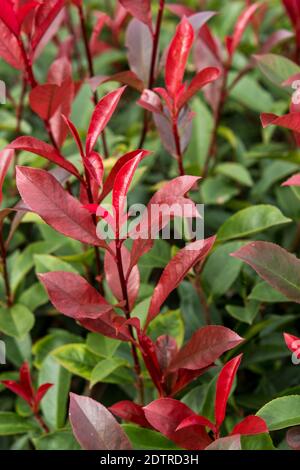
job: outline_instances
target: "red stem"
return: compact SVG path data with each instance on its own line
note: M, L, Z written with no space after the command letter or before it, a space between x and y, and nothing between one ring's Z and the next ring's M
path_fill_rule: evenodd
M92 56L90 49L88 36L87 33L86 23L82 6L78 6L78 10L80 21L81 28L85 49L88 66L89 74L90 78L94 77L95 73L94 72L94 68ZM106 137L105 130L102 130L101 136L103 147L104 154L105 158L109 158L109 152ZM95 107L98 104L99 98L96 90L93 94L93 99Z
M36 420L41 427L47 435L49 433L49 429L48 427L41 416L38 412L35 412L34 416Z
M165 4L165 0L160 0L159 4L159 8L153 40L153 46L151 60L150 72L149 74L148 89L152 89L154 84L155 78L155 68L157 60L159 41L164 10ZM149 112L144 110L144 120L142 132L139 144L139 148L143 147L147 134L149 126Z
M175 120L174 118L173 123L173 133L176 149L177 158L179 175L182 176L186 175L185 174L184 168L183 165L183 157L181 149L180 138L179 132L178 129L177 119Z

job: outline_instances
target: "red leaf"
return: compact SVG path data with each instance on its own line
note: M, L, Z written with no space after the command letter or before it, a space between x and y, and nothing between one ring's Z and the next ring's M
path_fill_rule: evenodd
M209 420L203 416L195 415L193 415L187 418L186 418L181 422L177 428L177 431L183 429L193 426L201 426L208 427L213 431L215 432L215 425Z
M18 138L9 144L8 148L16 150L23 150L40 156L45 158L51 162L56 164L78 178L81 179L81 177L76 167L71 163L66 160L55 148L48 144L33 137L24 137L26 136Z
M111 92L102 98L97 105L93 113L88 131L86 143L86 153L89 154L93 149L96 143L98 138L104 129L111 118L126 87L125 86Z
M242 358L242 355L239 355L231 360L226 364L223 367L218 377L216 385L215 411L215 423L218 430L220 428L225 418L227 404L228 400L234 380Z
M0 14L0 18L10 31L17 37L19 36L20 30L20 25L18 21L17 17L11 2L10 0L2 0L1 5Z
M240 435L252 435L264 433L268 433L268 429L266 424L264 420L261 418L257 416L249 415L251 416L248 416L235 426L232 432L231 431L231 435L239 434Z
M42 120L49 120L54 114L62 103L65 95L64 87L53 84L47 84L43 85L39 85L32 89L29 96L30 105L33 111L39 115Z
M139 342L141 353L142 353L144 362L147 368L152 380L154 384L158 390L160 395L164 395L163 379L163 375L158 361L156 345L155 344L150 337L139 331L138 336Z
M190 450L203 450L211 441L204 428L200 426L196 426L182 430L176 431L181 422L186 418L192 416L196 416L196 414L184 404L179 401L169 398L161 398L151 403L144 408L146 418L153 428L157 430L181 447Z
M121 5L127 10L129 11L131 15L147 25L152 30L151 4L151 0L120 0Z
M144 84L133 71L127 70L129 71L125 71L119 72L109 76L96 76L89 79L89 82L93 91L95 91L99 85L107 82L114 81L119 82L124 85L127 85L140 92L143 92L144 88Z
M20 26L21 26L26 19L29 14L30 13L31 13L34 8L39 5L39 2L35 1L28 1L28 2L18 8L17 15L17 19Z
M177 288L177 287L187 274L192 267L207 256L215 241L215 237L210 237L209 239L203 240L198 240L188 245L179 251L168 264L164 270L156 287L152 296L145 327L147 327L152 320L158 315L162 305L172 291Z
M178 348L176 340L172 337L168 335L159 336L155 342L155 349L158 362L160 368L162 372L168 369L171 362L175 356L178 352Z
M0 152L0 205L2 201L2 191L4 180L9 168L11 163L12 163L14 155L14 151L9 149L5 149Z
M145 413L144 412L143 407L128 400L124 400L114 404L109 409L114 415L121 419L125 421L131 422L140 426L148 428L152 428L151 427L145 417Z
M282 186L300 186L300 173L299 173L295 175L294 175L288 179L288 180L283 183L282 182Z
M67 116L63 115L62 114L62 118L63 118L71 133L77 146L79 151L82 158L83 160L85 157L85 156L83 148L79 134L74 124L73 123Z
M31 47L34 52L43 40L44 43L45 38L50 39L56 30L59 25L56 21L59 14L65 5L65 0L47 0L47 2L43 2L37 10L35 17L35 31L31 41Z
M81 396L71 393L70 398L69 416L74 435L84 450L131 450L131 445L124 431L112 415L103 405L88 397Z
M28 394L19 383L9 380L5 380L7 381L1 381L1 383L11 391L22 398L23 399L30 405L32 402L32 396L28 395Z
M184 17L181 21L176 30L176 32L169 49L166 61L166 69L165 78L167 90L174 99L181 87L190 50L192 46L194 38L194 32L192 27L187 18Z
M102 158L97 152L93 151L84 159L84 163L90 175L94 180L99 187L101 188L103 184L103 181L104 167Z
M25 68L24 58L16 37L14 36L6 25L0 21L0 38L1 36L0 45L0 56L9 64L13 67L18 70L24 70Z
M136 157L142 153L144 157L148 156L151 152L150 151L138 149L134 151L127 153L118 159L116 163L112 169L104 184L100 200L101 201L110 193L114 186L114 183L117 175L123 166L128 162L132 160L135 160Z
M25 361L20 368L20 384L27 395L32 397L34 394L31 378L29 364Z
M222 326L207 326L199 329L195 332L191 338L179 352L170 365L170 371L179 369L180 368L192 370L201 369L211 365L225 352L239 345L243 340L241 337L231 330Z
M262 279L263 279L273 287L294 302L300 303L300 260L293 255L274 243L255 241L241 248L231 255L243 261L254 269Z
M162 114L163 112L163 108L161 102L161 100L158 95L151 90L148 89L144 89L138 101L137 102L140 106L149 111L153 113L157 113Z
M239 17L236 24L234 31L233 36L226 38L227 49L230 57L232 57L236 49L239 45L241 41L243 35L248 25L256 12L262 5L261 3L254 3L245 9Z
M38 275L39 279L47 290L50 299L55 308L60 312L74 319L79 319L82 317L93 319L97 318L104 313L112 310L112 306L98 293L96 289L89 284L84 278L76 274L69 272L61 272L57 271Z
M126 31L125 43L127 50L128 61L130 70L143 82L143 88L149 85L149 78L152 59L153 37L148 27L136 19L133 19L129 24ZM158 66L158 56L155 65L154 75L156 78Z
M261 116L261 121L264 128L269 126L270 125L277 125L284 128L289 129L295 132L300 133L300 113L298 112L293 112L282 116L278 116L274 114L268 113L262 113Z
M62 188L54 176L44 170L22 167L17 167L17 187L24 202L32 211L37 213L46 223L59 232L76 240L92 245L106 247L105 242L97 237L96 232L96 228L90 215L81 205L78 201Z
M132 309L138 294L140 285L140 278L139 271L137 266L131 270L129 277L127 275L130 264L130 253L124 244L122 245L121 250L123 273L124 271L125 276L130 309ZM106 251L104 261L104 265L105 275L107 283L113 294L119 302L125 300L124 298L119 276L118 266L115 260L110 252ZM110 246L114 252L114 242Z
M42 384L38 389L35 396L35 409L37 410L41 401L50 388L54 385L50 383L44 383L46 384Z
M178 104L178 108L182 107L201 89L206 85L218 79L220 75L220 70L216 68L212 67L208 67L198 73L192 80L187 89L183 94L180 99Z

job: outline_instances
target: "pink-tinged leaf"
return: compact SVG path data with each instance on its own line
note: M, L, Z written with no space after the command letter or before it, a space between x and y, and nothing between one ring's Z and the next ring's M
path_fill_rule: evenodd
M300 173L294 175L282 184L282 186L300 186Z
M254 435L264 433L268 433L268 428L264 420L257 416L252 415L248 416L235 426L232 432L231 431L231 435L239 434L240 435Z
M300 338L297 337L293 335L286 333L284 333L284 339L287 346L290 351L293 352L298 351L300 348Z
M109 22L109 16L102 12L98 12L96 13L97 17L97 20L93 29L90 40L89 45L92 56L94 56L98 53L99 49L99 40L98 38L101 33L102 29L104 28L105 24ZM100 45L101 47L101 42Z
M258 275L274 288L283 294L291 300L300 304L300 260L286 250L275 244L267 242L257 241L258 242L253 242L241 248L231 255L243 261L253 268L258 274Z
M262 5L261 3L254 3L245 9L239 17L236 23L234 31L233 36L226 38L226 43L228 52L230 57L232 57L236 49L239 45L242 39L242 37L247 27L252 19L254 15L257 11Z
M294 35L292 32L287 30L282 29L277 31L276 31L270 35L261 48L260 53L262 54L266 54L272 50L274 48L283 42L288 40L292 38Z
M79 319L83 317L95 319L105 312L112 310L112 306L99 294L97 290L93 287L82 277L74 273L68 272L61 272L57 271L38 275L39 279L46 289L51 302L58 311L72 318Z
M151 90L147 89L146 89L142 92L141 96L137 102L140 106L149 111L153 113L157 113L161 114L163 112L163 108L159 96Z
M199 31L205 24L210 19L217 14L213 11L204 11L206 12L201 12L188 16L188 20L193 27L195 35L199 32Z
M210 451L208 450L214 451L221 450L219 451L229 450L233 451L242 450L241 443L240 435L236 435L232 436L229 436L218 439L213 442L208 446L204 449Z
M298 133L300 133L300 113L298 112L293 112L282 116L278 116L274 114L269 113L265 113L261 114L261 121L264 128L269 126L270 125L274 125L286 128Z
M63 115L62 116L69 130L72 135L77 146L79 151L82 158L83 160L85 157L85 156L83 148L79 134L75 126L71 120L67 117Z
M13 160L14 154L14 150L9 149L5 149L0 152L0 206L1 204L3 195L2 194L2 190L5 177Z
M190 450L202 450L210 444L211 440L204 428L200 426L196 426L177 431L176 430L183 420L191 416L197 416L193 411L184 404L174 399L168 398L161 398L151 403L144 408L146 418L153 428L160 432L174 442L180 447Z
M100 200L101 201L111 192L114 186L115 180L117 175L123 166L129 162L135 160L136 157L142 153L144 158L152 153L150 151L138 149L134 151L127 153L118 159L108 176L104 184Z
M39 5L39 2L35 1L28 1L28 2L18 8L17 15L17 20L20 26L22 25L25 20L26 20L30 13L32 13L33 9Z
M30 93L29 99L31 108L35 113L39 115L42 120L49 120L54 114L63 101L65 95L65 91L63 87L53 84L37 85Z
M185 69L189 54L194 38L194 32L192 27L187 18L184 17L178 26L174 37L169 48L166 61L166 69L165 78L167 90L172 97L175 97L182 85Z
M231 360L226 364L223 367L218 377L216 385L215 411L215 423L218 430L220 428L225 418L226 412L227 403L229 398L233 383L243 355L239 355Z
M203 240L198 240L188 245L177 253L167 265L162 274L152 296L147 318L146 328L152 320L158 315L161 307L171 292L177 287L187 274L192 267L207 256L215 241L215 237L210 237L209 239Z
M0 21L0 38L1 36L0 45L0 57L4 59L7 63L13 67L18 70L25 70L25 64L21 49L18 43L18 40L4 23Z
M88 397L81 396L71 393L70 398L69 416L74 435L83 449L88 450L131 450L131 445L125 433L113 416L103 405Z
M20 32L20 25L18 21L16 13L10 0L2 0L1 4L0 15L0 19L15 36L18 37Z
M74 165L66 160L55 148L48 144L40 140L33 137L25 137L20 137L15 140L10 144L9 144L8 148L16 150L22 150L27 151L45 158L51 162L59 166L75 176L80 179L82 179L78 171Z
M289 447L293 450L299 451L300 449L300 426L296 426L292 428L291 428L287 431L286 438L287 443Z
M168 214L164 218L164 212L159 213L155 212L150 221L148 216L151 211L151 207L160 206L167 209L172 207L178 207L181 211L181 216L183 208L194 206L191 200L184 197L196 184L199 180L199 177L190 176L184 175L186 176L180 176L166 183L161 189L156 192L149 202L147 208L147 212L143 214L141 219L134 232L140 235L134 240L131 252L131 267L138 263L139 258L149 251L153 245L153 241L155 237L170 220L170 212L167 210Z
M116 403L108 409L116 416L121 419L138 425L144 427L149 428L151 427L146 419L143 407L128 400L124 400Z
M176 143L174 138L174 134L172 125L169 119L166 115L162 115L155 113L153 116L154 121L160 136L161 141L166 149L174 158L178 159L177 152L177 148ZM190 141L192 132L192 120L195 114L187 107L182 109L179 115L178 126L178 131L180 138L180 144L181 152L183 155Z
M126 87L122 87L118 89L111 92L102 98L97 105L93 113L88 131L86 143L86 153L89 154L93 149L96 143L98 138L104 129L111 118L115 110Z
M171 362L175 356L178 352L178 348L176 340L172 337L168 335L159 336L155 342L155 349L158 362L160 368L162 372L167 370Z
M102 335L114 339L127 342L132 341L132 337L126 321L126 319L115 313L112 310L102 314L96 319L92 319L85 317L80 318L79 321L83 327L90 331L101 334Z
M42 384L38 389L36 393L34 401L35 401L35 409L38 409L39 405L41 401L44 397L48 391L53 385L54 384L48 383L44 383L46 384Z
M145 152L141 151L133 158L124 164L121 168L117 174L113 185L112 198L112 202L115 212L116 224L118 232L120 231L123 217L123 213L126 203L127 194L129 190L129 188L138 166L142 159L146 156ZM120 235L117 233L117 237Z
M30 210L38 214L46 223L59 232L76 240L92 245L106 247L105 242L97 237L96 232L96 228L90 215L81 205L80 202L63 189L54 176L44 170L22 167L17 167L17 186L23 200Z
M33 51L37 52L36 50L41 42L45 43L55 34L57 27L58 29L59 24L56 20L65 5L65 0L47 0L47 2L43 2L37 10L35 17L35 31L31 41L31 46Z
M201 426L208 427L213 431L215 432L215 425L209 420L203 416L197 415L193 415L187 418L186 418L181 422L177 428L177 431L183 429L187 428L191 426Z
M29 404L31 404L32 400L32 396L27 393L20 384L14 381L8 380L4 381L1 381L2 384L11 391L22 398Z
M135 18L144 23L152 30L152 26L151 5L151 0L120 0L121 5Z
M130 70L143 82L144 86L149 86L149 79L151 64L153 45L153 38L151 33L145 25L136 19L133 19L129 24L126 31L126 37L125 42L127 49L128 61ZM156 70L157 68L158 62L156 65Z
M137 266L131 270L130 274L127 278L127 274L130 264L130 253L126 247L123 244L121 250L122 261L122 265L126 280L127 288L127 292L130 306L130 310L133 307L139 291L140 283L140 278L139 271ZM118 301L125 301L120 280L118 268L118 265L115 260L111 253L107 251L105 254L104 263L104 268L106 280L111 291ZM113 242L110 246L114 252L114 247L115 243Z
M183 4L171 4L167 3L166 5L166 9L173 13L175 15L181 18L184 16L189 17L194 14L194 10L192 8L188 7Z
M159 392L160 396L163 396L164 392L163 376L162 371L160 365L158 361L156 345L151 338L142 332L138 332L138 338L139 342L140 350L142 354L144 362L151 378L153 383Z
M171 396L177 396L175 395L184 389L184 388L194 380L202 375L206 372L212 367L213 367L213 363L211 365L204 368L196 369L197 370L180 369L176 372L172 372L168 373L165 374L167 378L167 379L171 376L175 374L176 374L176 380L172 387L171 392Z
M127 85L136 90L142 93L144 89L144 84L142 80L132 71L128 70L129 71L124 71L108 76L95 76L88 80L93 92L96 90L99 85L112 81L120 82L122 85Z
M298 47L300 44L300 5L298 1L299 0L283 0L283 3L292 23L294 27L296 35L296 43Z
M84 163L91 177L92 177L99 187L102 187L103 181L104 167L102 157L97 152L93 151L84 159Z
M234 348L244 341L241 337L231 330L222 326L207 326L199 329L195 332L191 338L179 352L172 362L169 368L170 371L180 369L180 368L192 370L202 369L211 365L225 352Z
M201 71L194 77L186 90L180 98L178 105L179 108L183 107L192 97L206 85L218 79L220 75L220 70L213 67L209 67Z

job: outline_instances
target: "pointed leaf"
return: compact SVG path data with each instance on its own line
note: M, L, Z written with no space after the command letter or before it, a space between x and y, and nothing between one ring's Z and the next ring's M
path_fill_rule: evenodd
M239 17L236 23L234 31L233 36L227 38L227 49L230 56L232 56L240 43L245 30L256 12L262 5L261 3L254 3L245 9Z
M131 15L147 25L152 30L151 4L151 0L120 0L121 5L127 10L128 10Z
M13 160L14 155L14 151L10 149L5 149L0 152L0 204L1 206L2 198L2 189L5 177Z
M218 377L216 385L215 411L215 422L218 429L220 428L225 418L227 404L228 400L235 377L241 361L242 355L239 355L231 360L226 364L223 367Z
M124 400L116 403L108 409L116 416L121 419L138 425L144 427L151 427L145 417L145 413L144 412L143 407L128 400Z
M65 87L54 84L46 84L42 85L39 85L32 89L29 96L30 105L32 110L43 120L49 120L54 115L58 108L62 103L64 99L66 91L65 92Z
M197 73L197 75L193 78L191 82L188 86L186 90L181 97L179 101L178 107L180 108L184 106L192 97L206 85L218 79L221 73L220 69L213 67L209 67Z
M231 435L237 434L246 435L252 435L264 433L267 433L268 431L267 425L263 419L257 416L253 416L252 415L248 416L235 426L232 432L231 431Z

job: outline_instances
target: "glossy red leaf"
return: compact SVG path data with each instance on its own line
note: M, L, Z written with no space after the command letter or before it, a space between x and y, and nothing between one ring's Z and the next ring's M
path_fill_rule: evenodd
M48 391L53 385L54 384L48 383L44 383L46 384L42 384L38 389L35 395L35 400L34 398L35 405L35 409L37 410L41 401L44 397Z
M293 335L286 333L284 333L284 339L287 346L290 351L293 352L298 351L300 347L300 338L297 337Z
M138 101L137 102L140 106L149 111L153 113L157 113L162 114L163 112L163 107L161 101L161 100L158 95L151 90L147 89L144 89Z
M283 183L282 182L282 186L300 186L300 173L294 175L287 180Z
M71 393L70 398L69 416L74 435L84 450L131 450L131 445L125 433L113 416L103 405L88 397L81 396Z
M14 151L10 149L5 149L0 152L0 204L1 206L2 198L2 190L5 177L13 160L14 155Z
M300 303L300 260L290 253L276 244L267 242L257 241L249 244L241 248L231 255L243 261L254 269L262 279L263 279L273 287L294 302Z
M244 339L231 330L222 326L217 325L215 326L208 326L198 329L191 338L179 352L172 362L169 368L170 371L180 369L180 368L192 370L202 369L211 365L225 352L234 348L240 344Z
M240 355L227 362L223 367L218 377L216 385L215 410L215 423L218 430L220 428L225 418L227 404L230 394L234 380L242 358L242 355Z
M59 232L65 235L85 243L93 245L106 247L105 242L97 237L96 232L96 228L90 215L81 205L80 202L73 197L66 191L62 187L55 178L51 174L44 170L22 167L17 167L17 187L24 202L32 211L37 213L46 223Z
M30 105L33 111L40 116L41 120L49 120L55 113L63 101L65 94L64 87L53 84L47 84L43 85L39 85L32 89L29 96Z
M278 116L274 114L270 113L265 113L261 114L261 121L264 128L269 126L270 125L274 125L286 128L298 133L300 133L300 113L298 112L293 112L282 116Z
M0 57L2 58L9 64L13 67L18 70L25 70L25 65L24 58L20 46L16 37L4 23L0 21Z
M154 291L151 301L146 322L146 326L158 315L162 305L172 291L177 288L177 287L187 274L192 267L207 256L215 241L215 237L211 237L205 240L198 240L188 245L177 253L168 264L165 268Z
M143 359L151 378L158 391L161 396L164 394L163 377L162 371L160 365L158 361L157 353L157 349L155 344L152 339L142 332L138 332L138 336L139 344Z
M133 151L125 154L117 160L117 161L105 181L101 195L100 200L101 201L111 192L114 186L115 180L117 175L123 166L130 161L134 161L136 157L142 153L144 157L148 156L151 152L150 151L138 149L138 150Z
M150 428L151 427L146 419L143 407L128 400L124 400L116 403L108 409L116 416L121 419L138 425L143 427Z
M30 368L28 363L26 362L25 362L21 365L19 373L20 377L20 384L29 396L33 396L34 392L33 390L30 372Z
M152 30L151 4L151 0L120 0L121 5L127 10L128 10L131 15L147 25Z
M300 5L298 1L296 0L282 0L283 3L293 25L296 33L296 41L299 46L300 44Z
M102 187L103 183L104 166L103 163L102 157L97 152L93 151L84 159L84 164L86 167L91 177L96 183L99 187Z
M257 416L252 415L248 416L235 426L232 432L231 431L231 435L239 434L240 435L252 435L264 433L268 433L268 428L264 420Z
M231 37L227 37L226 40L227 49L230 57L232 57L236 49L239 45L241 41L243 35L247 27L252 19L254 15L257 11L262 5L261 3L254 3L245 9L239 17L236 23L233 35Z
M186 429L175 431L183 420L191 416L197 416L194 412L184 404L171 398L161 398L151 403L144 408L146 418L153 428L160 432L174 442L180 447L190 450L201 450L210 444L211 440L203 427L199 426L194 426Z
M73 123L67 116L63 115L62 116L70 132L73 137L82 158L83 160L85 157L85 156L83 148L79 134L74 124Z
M52 37L59 25L56 20L61 11L65 5L65 0L47 0L47 2L43 2L37 9L35 17L35 31L32 38L31 43L32 50L36 51L41 42L45 42Z
M93 150L98 138L104 129L111 118L126 87L125 86L120 88L109 93L100 100L95 109L93 113L88 131L86 143L86 154L89 154Z
M220 75L220 70L214 67L208 67L201 71L194 77L184 93L181 95L178 105L179 108L183 107L192 97L206 85L218 79Z
M17 395L21 397L23 399L29 404L31 404L32 400L32 396L28 395L28 394L23 388L20 384L14 381L9 380L8 380L1 381L1 383L12 392Z
M162 372L167 370L171 362L177 353L178 352L178 348L176 340L172 337L166 334L166 335L159 336L155 342L155 349L158 362L160 368Z
M124 244L121 249L122 262L122 266L123 270L126 280L127 292L130 306L130 310L133 307L139 291L140 285L140 279L139 270L137 266L131 270L129 277L127 275L130 264L130 253ZM110 252L106 251L104 261L104 265L105 277L109 287L114 295L118 301L124 301L123 291L119 276L118 265L114 258ZM110 246L114 252L115 251L114 247L115 243L113 242Z
M194 32L192 27L187 18L184 17L178 26L174 37L172 41L167 55L166 64L166 69L165 78L167 90L172 97L175 97L179 91L182 85L185 69L189 54L194 38Z
M45 158L51 162L59 166L75 176L80 179L81 177L77 169L73 164L69 162L52 146L40 140L33 137L28 137L24 136L18 138L9 144L8 148L16 150L20 150L27 151Z
M23 5L19 6L17 12L17 19L20 26L21 26L33 9L39 5L39 2L37 1L28 1Z
M18 37L20 32L20 25L18 21L16 13L10 0L2 0L1 4L0 15L0 19L15 36Z
M47 290L50 299L55 308L60 312L75 319L79 319L83 317L94 319L106 312L112 310L112 306L99 294L97 290L93 287L82 277L74 273L58 271L38 275L39 279Z
M197 415L193 415L187 418L186 418L181 422L177 428L177 431L183 429L193 426L202 426L207 427L213 431L215 431L215 425L209 420L203 416Z

